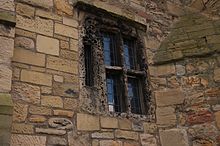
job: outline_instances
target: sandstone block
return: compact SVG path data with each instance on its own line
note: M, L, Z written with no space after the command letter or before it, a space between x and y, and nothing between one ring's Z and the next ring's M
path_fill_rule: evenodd
M72 39L70 39L70 50L72 50L78 52L78 40Z
M63 106L63 101L61 97L57 96L42 96L41 99L41 104L44 106L54 107L58 107L62 108Z
M78 39L78 30L75 28L61 24L57 23L55 23L55 33L60 35L76 39Z
M12 132L15 133L29 134L33 134L34 132L34 130L33 125L29 124L19 123L13 123L12 126Z
M69 98L65 98L64 101L64 108L67 109L72 109L70 110L75 109L79 108L78 107L78 103L79 105L78 100L78 99Z
M41 93L46 94L51 94L52 92L52 88L51 87L41 86Z
M166 76L171 74L175 74L175 66L173 64L169 64L167 65L163 65L155 66L151 66L149 67L149 71L151 76Z
M58 58L59 57L48 56L47 59L47 68L57 70L64 72L78 74L78 62L64 59Z
M187 117L187 122L190 126L191 125L206 123L211 122L213 121L213 117L212 112L211 112L208 110L204 110L206 109L200 111L196 111L195 113L189 113L189 115Z
M29 117L29 121L33 123L42 123L46 121L46 120L45 116L37 115L32 115Z
M21 3L17 3L16 10L17 14L27 17L32 18L34 17L35 9L35 8L28 5L22 4Z
M68 145L67 142L68 141L64 138L59 137L55 136L49 136L48 139L48 144L51 145L55 145L64 146Z
M130 120L126 119L119 119L119 128L125 130L131 130L132 128L132 124Z
M157 146L157 142L155 137L153 135L147 134L140 134L141 145L144 146Z
M57 116L64 116L72 118L74 114L74 112L65 110L54 110L54 115Z
M67 41L60 40L60 47L63 49L68 50L70 47L69 42Z
M157 106L168 106L172 105L181 104L184 102L184 95L182 90L180 89L169 89L167 90L155 91L155 95L156 101Z
M32 83L37 84L48 86L51 86L52 84L52 75L47 74L38 72L30 71L26 70L22 70L21 73L21 81Z
M1 41L0 50L0 63L8 63L10 62L10 58L13 56L14 44L14 40L12 39L8 39L10 38L0 36L0 43Z
M36 6L45 8L49 8L53 7L53 0L46 0L48 1L42 0L19 0L19 1L23 2Z
M121 146L122 144L123 143L119 141L109 140L101 140L100 142L100 146Z
M69 83L54 83L53 87L53 91L54 95L62 96L67 97L78 98L78 92L79 88L78 90L78 85Z
M16 37L15 40L15 46L18 47L30 49L33 49L34 47L34 41L32 39L24 37Z
M124 146L140 146L140 144L135 142L124 142Z
M92 133L91 137L93 138L100 139L114 139L114 134L111 132L94 132L96 133Z
M33 52L28 50L17 48L15 48L14 52L13 61L27 64L39 66L43 66L41 67L45 66L45 56L44 54L36 53Z
M55 128L61 130L68 130L73 129L73 125L71 121L69 119L65 118L50 118L48 121L48 123L50 127Z
M34 18L36 19L31 19L23 17L19 15L17 15L16 18L16 27L26 30L42 34L49 36L53 36L53 21L51 20L43 19L39 17Z
M62 49L60 51L60 57L70 60L75 60L75 61L79 60L78 57L78 53L75 52Z
M29 111L31 114L42 115L52 115L52 113L51 109L45 107L31 106L29 107Z
M59 53L59 41L56 39L47 37L40 35L38 35L37 38L36 48L38 52L47 53L45 54L57 55L58 57Z
M139 136L138 137L138 132L129 131L117 130L116 129L115 134L116 138L121 138L133 140L138 140Z
M176 124L176 120L175 109L171 107L164 107L162 108L157 108L156 110L156 114L157 124L161 126L172 126Z
M154 123L150 123L146 122L143 124L144 128L144 132L147 133L156 133L157 131L157 125Z
M66 131L64 130L60 130L49 128L46 129L42 128L36 128L36 133L46 134L55 135L65 135L66 133Z
M62 83L64 80L63 76L55 75L54 75L53 79L54 77L54 81Z
M12 73L12 70L8 67L4 65L0 65L0 92L9 92L11 89Z
M27 31L22 29L16 28L15 32L16 34L21 36L26 37L33 39L37 38L36 37L36 33Z
M160 138L162 145L163 146L176 146L174 145L178 144L178 146L189 146L188 141L187 132L183 129L172 129L168 130L161 130L160 133Z
M63 13L69 15L73 15L73 6L70 5L68 1L69 0L56 0L54 1L55 5L55 6L58 11L58 13L63 14Z
M214 70L214 79L217 83L218 82L220 81L220 68L218 68Z
M16 134L12 134L11 139L11 146L45 146L46 144L46 136L38 136L24 135Z
M91 131L98 130L100 129L99 118L100 117L86 114L77 114L77 130L84 131Z
M101 120L101 127L104 128L115 128L113 129L118 128L118 119L114 118L106 117L101 117L100 122Z
M70 17L71 18L65 17L63 17L63 24L77 28L78 26L78 21Z
M11 11L15 11L15 7L14 0L1 0L0 3L0 8L6 10Z
M17 102L15 102L14 105L13 120L13 121L18 122L24 122L26 119L28 112L28 105L19 103Z
M12 115L13 113L13 109L14 105L12 99L12 97L10 93L0 93L0 102L1 100L0 105L0 114L8 115Z
M57 15L54 13L49 11L45 11L40 9L37 9L36 12L36 16L40 16L41 17L55 20L60 21L62 21L62 17Z

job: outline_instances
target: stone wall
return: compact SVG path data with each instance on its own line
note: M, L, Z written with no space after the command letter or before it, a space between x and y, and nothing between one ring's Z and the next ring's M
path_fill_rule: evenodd
M220 59L219 55L220 39L220 25L216 8L210 13L206 13L205 8L211 9L214 1L206 1L206 8L197 7L200 0L179 2L175 1L131 0L91 0L87 1L81 0L18 0L14 1L4 0L0 2L0 10L11 14L6 16L0 13L0 20L4 17L4 22L0 24L0 94L0 115L5 117L0 119L0 138L2 138L2 129L5 129L7 138L3 138L7 145L10 134L9 130L11 126L11 146L53 146L57 145L70 146L216 146L220 144L220 107L219 103L220 93ZM85 18L90 13L96 14L105 13L118 20L128 21L145 31L141 37L144 41L147 58L149 81L151 93L149 115L136 115L128 113L117 114L96 110L91 113L92 106L101 107L101 103L94 103L83 89L80 51L83 46L81 37ZM2 102L9 98L11 93L14 105L12 125L10 123L11 102ZM14 21L14 14L10 12L16 11L16 21ZM86 105L93 105L90 107L84 108ZM8 113L2 113L6 108ZM14 72L11 77L11 68ZM12 61L10 59L14 50ZM93 94L94 97L100 94Z

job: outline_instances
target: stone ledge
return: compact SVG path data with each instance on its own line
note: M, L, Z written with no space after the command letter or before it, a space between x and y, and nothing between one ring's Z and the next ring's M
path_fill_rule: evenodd
M13 103L11 97L11 95L9 94L4 93L0 93L0 114L11 115L12 115L13 111Z
M146 24L146 20L143 21L134 16L137 14L131 15L133 16L129 15L129 16L124 12L123 8L117 7L114 5L110 5L103 2L100 5L100 1L96 2L95 1L81 0L74 0L73 5L75 7L84 11L89 11L87 12L95 14L97 15L102 14L100 15L106 14L111 16L118 17L123 20L130 21L131 23L135 23L137 25L141 27L145 27L147 23Z
M16 20L15 13L3 10L0 10L0 23L5 24L8 26L15 27L16 23Z

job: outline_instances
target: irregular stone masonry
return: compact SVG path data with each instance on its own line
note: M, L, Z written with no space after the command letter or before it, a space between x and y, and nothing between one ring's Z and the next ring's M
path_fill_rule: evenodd
M219 1L213 0L174 1L170 0L165 1L141 0L71 0L0 0L0 145L23 146L51 146L55 145L68 146L215 146L220 145L220 75L220 38ZM104 74L99 73L104 71L102 66L95 65L97 83L99 91L84 86L83 57L83 37L87 37L87 41L93 42L96 49L95 59L101 64L103 52L99 50L103 47L99 41L96 21L91 22L90 28L85 24L87 16L95 20L98 19L109 25L103 29L115 28L116 24L121 24L120 28L129 36L134 36L138 38L138 46L146 56L143 60L147 67L147 77L149 81L146 85L150 92L147 115L137 115L130 113L111 113L107 111L106 107Z

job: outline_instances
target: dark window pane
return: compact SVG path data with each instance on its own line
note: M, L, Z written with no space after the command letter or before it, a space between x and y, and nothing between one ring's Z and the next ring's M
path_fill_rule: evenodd
M124 44L123 42L124 54L124 59L125 65L127 69L136 69L137 62L136 61L136 57L135 42L132 40L125 39L123 40Z
M120 101L121 97L120 86L120 78L116 75L107 75L107 91L108 105L109 111L116 112L121 112L122 110Z
M142 113L141 110L140 95L139 90L140 92L139 87L138 79L132 78L128 78L128 97L130 101L131 107L131 112L133 113L140 114Z
M118 60L119 61L118 57L119 55L117 48L116 49L117 44L116 44L117 42L114 34L112 34L104 33L103 35L103 39L104 55L104 61L106 65L113 66L118 66L119 64Z
M85 82L87 86L93 86L94 82L93 69L93 62L92 49L91 45L84 45L84 52L85 56L84 54L85 58L84 57L85 61L85 72L86 70L85 77Z

